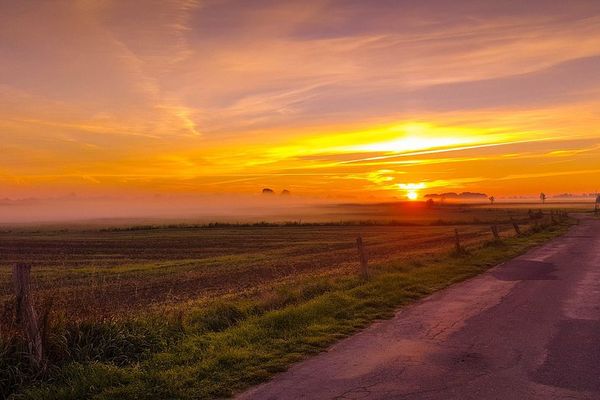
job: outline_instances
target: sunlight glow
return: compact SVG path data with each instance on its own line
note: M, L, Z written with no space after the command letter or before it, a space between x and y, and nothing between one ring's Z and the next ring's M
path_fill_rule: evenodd
M419 197L419 190L423 189L426 187L425 183L421 182L422 183L418 183L398 184L398 187L406 192L406 196L409 200L413 201L418 199Z
M398 185L399 188L403 190L410 191L414 191L418 190L423 189L426 187L426 184L423 182L419 183L410 183L406 184L402 183Z
M466 146L476 144L483 144L499 140L507 139L503 134L500 138L497 134L487 135L483 135L491 133L480 129L457 127L437 126L429 123L421 122L407 122L386 127L373 131L367 131L368 135L362 135L364 136L374 137L373 133L378 133L379 138L373 138L374 140L369 143L357 144L337 149L339 150L396 153L401 153L429 149L436 149L459 146Z

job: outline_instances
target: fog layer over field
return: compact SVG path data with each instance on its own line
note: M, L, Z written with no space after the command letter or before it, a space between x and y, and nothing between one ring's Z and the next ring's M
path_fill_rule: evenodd
M391 202L366 201L349 198L317 198L274 193L270 194L244 195L165 196L116 198L109 197L82 198L75 195L45 199L34 198L24 199L0 199L0 225L10 224L94 222L100 224L164 223L207 223L212 222L243 223L267 221L272 222L321 222L359 220L399 220L430 219L422 214L428 208L424 201L413 202L402 200ZM550 198L544 206L534 197L513 198L497 199L496 203L503 203L503 207L512 206L531 208L540 208L546 206L593 207L591 197ZM444 204L450 206L458 206L462 204L479 205L483 207L491 206L487 200L470 200L435 199L435 204Z
M0 200L0 223L62 222L107 219L152 219L173 220L186 219L195 222L219 221L230 222L246 222L261 219L276 220L302 218L304 214L314 214L311 208L335 203L331 201L272 194L272 195L240 196L224 196L178 197L164 196L117 198L102 197L94 198L79 198L75 196L47 199Z

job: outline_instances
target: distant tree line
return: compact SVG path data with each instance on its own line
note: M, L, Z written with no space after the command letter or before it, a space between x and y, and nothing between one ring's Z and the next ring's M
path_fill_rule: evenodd
M434 199L486 199L489 197L485 193L469 192L455 193L457 192L446 192L448 193L434 194L427 194L423 197Z
M269 188L263 188L262 190L262 194L265 195L271 195L275 193L273 189ZM290 194L292 193L288 190L287 189L283 189L280 194L284 196L292 195Z

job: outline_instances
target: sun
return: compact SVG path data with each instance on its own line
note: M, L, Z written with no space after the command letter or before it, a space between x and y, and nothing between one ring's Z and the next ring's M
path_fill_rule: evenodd
M419 191L424 188L426 187L426 185L423 181L419 183L403 183L397 184L398 188L406 193L406 196L408 200L413 201L417 200L419 197Z

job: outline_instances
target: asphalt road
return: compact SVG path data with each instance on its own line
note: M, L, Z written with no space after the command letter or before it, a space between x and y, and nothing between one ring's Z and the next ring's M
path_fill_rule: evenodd
M401 309L392 320L377 323L358 334L340 342L326 352L295 365L269 382L240 395L240 399L280 400L289 399L479 399L600 399L600 220L583 219L569 233L466 282L455 285L411 306Z

